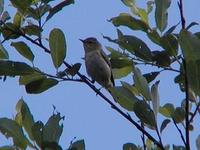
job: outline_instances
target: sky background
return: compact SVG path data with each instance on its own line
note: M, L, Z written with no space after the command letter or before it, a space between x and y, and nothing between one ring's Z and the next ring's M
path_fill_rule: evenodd
M18 85L18 78L7 78L6 82L0 82L0 117L5 117L12 118L15 114L15 106L17 102L21 97L25 100L34 116L35 121L42 120L40 121L46 122L49 116L52 115L53 109L52 105L55 105L57 110L66 117L63 122L64 128L60 143L64 149L68 147L73 138L85 140L86 148L88 150L118 150L122 149L123 144L127 142L132 142L141 146L140 132L131 124L116 112L104 101L98 96L88 87L83 83L65 82L61 83L47 91L41 94L35 95L26 94L24 87ZM89 0L80 1L76 0L74 5L71 5L65 8L46 24L43 36L47 38L52 28L60 28L65 34L67 42L67 55L66 60L70 65L78 62L82 63L80 72L86 75L84 63L82 59L84 55L82 44L78 39L80 38L95 37L105 46L112 46L116 48L118 47L103 39L102 34L115 38L116 36L116 28L109 22L107 20L123 12L130 12L128 8L124 6L120 0L103 0L99 1ZM179 107L184 95L179 90L178 86L174 84L173 80L176 74L167 72L163 72L157 79L161 80L159 88L161 99L161 105L170 102ZM43 52L40 48L30 45L35 56L34 65L47 73L56 74L53 64L49 55ZM187 24L194 21L199 23L200 17L199 8L200 4L200 0L185 0L184 3L184 13ZM164 144L171 143L182 144L180 137L173 124L171 124L163 133L162 137L164 141ZM169 18L168 27L177 24L180 20L179 12L176 0L172 0L171 6L169 10ZM157 49L158 47L152 44L145 35L139 32L131 31L126 28L121 28L124 33L138 36L147 43L148 46L153 50ZM10 42L7 42L5 45L10 55L11 60L25 61L29 63L17 53L13 48L9 46ZM199 133L200 127L198 127L196 131L191 133L192 149L196 149L194 141ZM4 136L0 135L0 146L6 144L11 144L10 140L7 140ZM13 11L6 0L5 9L13 13ZM145 0L138 0L137 4L143 7L146 2ZM142 68L142 73L151 72L150 67ZM150 20L151 25L155 26L153 15L152 13ZM199 31L199 26L192 27L192 31ZM128 78L122 80L129 82L133 82L129 76ZM110 97L108 93L104 90L101 91ZM200 121L199 119L196 121L196 125ZM97 83L96 87L100 87ZM179 25L177 32L180 28ZM117 83L119 84L120 79ZM130 114L134 116L131 112Z

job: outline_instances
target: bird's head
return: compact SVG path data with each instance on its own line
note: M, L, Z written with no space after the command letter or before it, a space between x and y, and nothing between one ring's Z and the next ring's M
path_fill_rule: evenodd
M85 52L87 53L88 52L95 51L101 49L101 45L96 38L92 37L88 37L90 38L86 38L85 40L80 39L80 40L83 44Z

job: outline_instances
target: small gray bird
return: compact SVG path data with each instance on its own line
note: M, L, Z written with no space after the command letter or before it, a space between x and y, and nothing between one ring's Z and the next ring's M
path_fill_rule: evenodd
M93 80L97 82L102 86L107 89L114 86L115 85L111 67L111 64L107 56L103 50L101 45L96 38L92 37L89 37L84 40L80 39L83 43L84 48L85 52L85 61L86 69L87 73L92 79Z

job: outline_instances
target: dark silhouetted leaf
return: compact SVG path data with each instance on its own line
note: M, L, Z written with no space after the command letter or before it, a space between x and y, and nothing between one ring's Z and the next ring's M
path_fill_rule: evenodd
M5 135L7 137L11 137L15 145L21 148L21 149L25 149L26 148L28 143L28 139L25 136L22 129L17 123L16 121L6 118L0 118L0 129L1 133Z
M49 39L49 44L51 52L51 56L55 67L57 69L59 67L60 67L64 60L66 56L66 42L64 34L60 29L56 28L55 28L50 32Z
M59 146L57 142L43 141L41 145L41 149L42 149L46 150L44 149L51 150L62 150L62 147L60 145Z
M156 24L159 29L161 32L164 31L167 26L168 18L168 14L167 10L169 7L171 3L171 0L155 0L156 9L155 10L155 14Z
M0 150L16 150L16 147L14 146L2 146L1 145Z
M0 16L3 12L4 8L4 0L0 0Z
M36 80L25 85L26 91L27 93L34 94L38 94L43 92L49 89L50 88L51 88L57 84L58 84L58 81L54 79L50 78L45 78L37 80Z
M15 39L19 37L21 36L15 32L19 31L18 25L17 27L15 24L11 23L6 23L6 25L5 23L1 29L2 34L4 38L4 39L8 40L11 39Z
M136 87L138 91L139 92L144 96L146 100L151 100L151 95L147 80L146 79L144 76L143 77L140 71L137 67L134 67L133 69L133 73L134 73L133 77L135 84Z
M185 112L183 108L179 107L177 107L172 115L172 117L176 123L181 123L185 118Z
M28 75L20 76L19 80L19 84L21 85L25 85L37 80L43 79L47 78L45 76L40 74L36 72L35 72L32 74Z
M34 71L35 70L28 65L22 62L5 61L0 60L0 76L4 75L11 76L24 75L28 75L33 73Z
M67 0L69 1L64 1L58 4L54 7L50 9L49 13L46 19L46 22L48 20L61 10L63 10L61 9L68 5L73 4L74 4L74 0Z
M18 42L12 42L11 45L12 46L23 56L32 62L33 62L34 58L34 56L30 48L27 44L22 41Z
M186 28L186 30L188 30L192 27L196 25L200 25L196 22L193 22L189 24Z
M175 36L171 34L170 34L163 36L161 39L161 44L162 46L165 50L169 56L176 56L178 52L178 42Z
M175 145L173 145L173 150L185 150L187 149L183 146L181 146L179 145L180 146Z
M120 26L124 26L128 27L133 30L141 30L146 32L149 28L148 24L147 24L143 21L135 18L131 16L132 15L125 13L123 13L118 16L110 19L110 20L113 24L113 25L117 27Z
M12 18L10 16L8 12L9 11L4 11L1 17L1 21L4 23L8 20ZM0 24L1 24L1 23L0 22Z
M85 144L84 140L77 140L79 141L75 141L74 144L73 142L69 149L70 150L85 150L86 148L85 149Z
M131 143L127 143L123 145L123 150L138 150L138 148L135 144Z
M17 8L19 12L20 11L23 15L27 10L27 8L31 5L32 1L33 0L23 0L23 4L21 1L21 0L10 0L13 6Z
M32 134L32 130L31 129L34 123L34 119L30 111L28 106L23 99L20 99L17 104L16 107L17 113L16 117L17 115L18 119L21 119L16 121L20 121L17 123L21 123L21 124L24 128L28 134L30 139L32 140L34 139Z
M171 121L169 119L165 119L162 123L160 129L160 133L164 132L163 131Z
M110 90L113 97L122 107L129 111L133 111L133 107L135 102L139 100L133 93L126 88L122 86L115 86L115 87L108 89Z
M172 114L174 113L175 109L173 105L174 104L168 103L163 106L159 108L159 112L164 116L170 118L171 118Z
M148 104L147 105L146 101L137 101L134 105L134 111L136 115L140 120L142 122L148 125L153 129L157 128L156 127L156 122L154 114L152 110Z
M77 63L73 65L72 66L71 68L66 70L66 72L65 70L66 74L73 76L75 76L78 72L81 66L81 64L79 63Z
M171 62L170 58L167 52L165 51L153 51L152 54L153 55L152 59L157 65L166 67L169 66L170 66Z
M161 72L149 72L151 73L143 74L143 75L146 79L148 83L152 82L160 73Z
M43 132L42 134L43 130L42 132L44 125L41 121L38 121L32 126L31 131L32 129L32 134L34 138L35 142L36 140L37 146L38 144L41 148L42 141L43 136L42 138L42 136Z
M164 34L164 36L165 36L172 33L180 23L180 22L175 25L169 28Z

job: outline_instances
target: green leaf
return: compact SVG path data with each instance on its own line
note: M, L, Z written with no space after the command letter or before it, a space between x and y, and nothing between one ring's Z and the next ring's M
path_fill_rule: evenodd
M41 145L41 149L54 150L62 150L62 147L56 142L43 141Z
M20 12L16 12L16 13L13 20L13 24L14 24L19 27L21 26L23 18L22 14Z
M196 144L197 150L200 150L200 136L199 134L196 140Z
M158 45L160 45L160 42L161 38L159 34L156 29L150 29L152 30L148 30L147 35L150 40Z
M27 34L31 36L34 35L39 37L41 32L43 31L42 28L38 27L40 26L34 25L28 25L24 27L23 27L22 31L23 30L25 34Z
M168 103L163 106L159 108L159 112L164 116L168 118L171 118L172 114L174 113L175 109L173 105L174 104Z
M39 145L41 148L43 137L42 138L43 132L43 130L42 132L44 125L41 121L37 121L32 127L31 129L32 133L33 136L35 141L36 141L37 145Z
M7 76L11 76L26 75L32 74L34 71L34 69L30 67L30 66L25 63L21 62L7 61L0 60L0 76L6 75Z
M146 79L148 83L152 82L160 73L161 72L149 72L151 73L143 74L143 75Z
M74 144L73 142L69 149L70 150L85 150L85 144L84 140L77 140L79 141L75 141Z
M178 146L173 144L173 150L185 150L187 149L183 146L178 145Z
M141 30L147 32L147 31L149 28L148 24L147 24L143 21L135 18L133 17L129 14L125 13L121 13L119 16L111 18L110 20L113 24L113 25L117 27L121 26L125 26L128 27L133 30Z
M161 39L161 44L162 46L165 50L169 56L177 56L178 52L178 42L175 36L171 34L170 34L163 36Z
M76 75L78 72L81 66L81 63L77 63L73 65L72 66L71 68L67 68L65 71L65 72L67 75L71 75L72 77Z
M46 124L44 125L43 130L43 141L54 142L59 143L59 140L63 130L63 124L60 125L60 121L65 119L63 118L65 117L61 117L60 114L61 113L56 113L58 114L53 114L48 120Z
M114 79L119 79L126 76L130 73L132 72L132 66L127 66L120 68L116 68L112 69L112 71Z
M3 12L4 8L4 0L0 0L0 16Z
M140 96L138 95L140 94L134 85L130 85L129 83L122 81L121 82L122 86L127 89L131 92L136 96Z
M74 4L74 0L67 0L69 1L64 1L56 5L55 7L51 8L47 17L46 20L47 21L52 17L66 6L72 4Z
M20 76L19 80L19 84L22 85L26 85L34 81L41 80L41 79L45 79L46 77L45 76L40 74L36 72L35 72L32 74L28 75Z
M34 58L34 54L32 52L30 48L27 44L22 41L18 42L11 42L11 46L13 46L22 56L26 58L30 61L33 62Z
M121 0L124 4L125 5L129 7L133 7L131 6L135 5L135 1L133 0Z
M9 59L9 55L7 51L1 43L0 44L0 59Z
M21 1L22 0L10 0L13 6L19 10L17 11L20 11L23 15L27 10L30 5L31 5L32 1L33 0L23 0L23 4Z
M58 81L54 79L50 78L41 78L43 79L36 80L25 85L26 91L27 93L32 94L38 94L43 92L49 89L50 88L51 88L57 84L58 84Z
M151 100L151 95L147 80L146 79L144 76L143 77L139 69L140 68L134 67L133 67L133 73L134 73L133 77L135 84L136 87L138 91L139 92L144 96L146 100Z
M155 14L156 24L158 28L161 32L163 32L167 26L168 18L168 14L167 10L169 7L171 3L171 0L155 0L156 10L155 9Z
M160 133L164 132L163 131L171 121L169 119L165 119L162 123L160 129Z
M22 125L28 134L30 139L32 140L34 139L32 134L32 130L31 129L34 123L34 119L30 111L28 106L23 99L20 99L16 105L17 114L16 116L20 117L21 120L19 121L23 124Z
M176 123L181 123L185 118L185 112L183 108L179 107L177 107L172 115L172 117Z
M109 89L110 90L113 97L122 107L129 111L133 111L133 107L135 102L139 100L138 99L131 91L126 88L122 86L116 86Z
M28 140L25 136L22 129L17 123L16 121L6 118L0 118L0 129L1 133L5 135L7 137L11 137L15 145L21 148L21 149L25 149L27 146Z
M122 35L124 36L118 37L118 43L120 46L121 47L126 49L127 50L131 53L140 58L148 61L151 61L152 57L151 51L146 44L147 43L145 43L140 39L134 36L126 35ZM120 31L119 29L118 32Z
M160 98L158 90L158 85L160 81L157 81L156 83L152 85L151 89L151 93L152 101L153 111L155 115L156 118L157 116L157 114L159 110L160 102Z
M123 145L123 150L138 150L138 148L135 144L131 143L127 143Z
M153 55L152 60L159 66L167 67L170 66L171 62L171 60L167 52L165 51L153 51L152 54Z
M147 101L137 101L134 105L134 111L136 115L140 120L142 122L148 125L153 129L157 128L156 127L156 120L153 112L149 105L145 102Z
M60 67L64 60L66 56L66 42L64 34L60 29L56 28L55 28L50 32L49 39L49 44L51 52L51 56L55 67L57 70L59 66Z
M167 30L164 34L164 36L172 33L180 23L176 23L178 24L174 25Z

